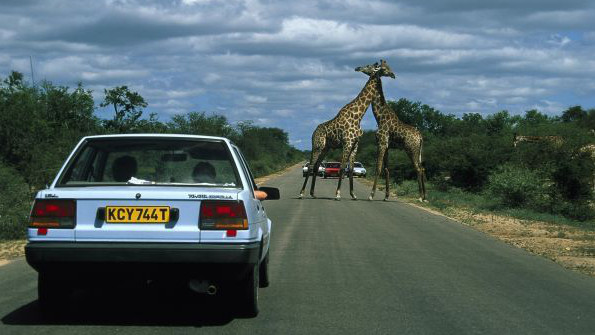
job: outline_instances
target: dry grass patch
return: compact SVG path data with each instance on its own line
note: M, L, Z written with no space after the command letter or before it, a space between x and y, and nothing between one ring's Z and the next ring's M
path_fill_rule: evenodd
M6 264L11 260L15 258L20 257L24 255L24 247L28 241L24 240L14 240L12 241L0 241L0 266Z

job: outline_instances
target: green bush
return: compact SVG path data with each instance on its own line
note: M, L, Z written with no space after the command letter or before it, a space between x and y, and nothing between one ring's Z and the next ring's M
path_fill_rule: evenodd
M495 172L490 175L488 179L488 193L494 197L501 204L508 207L520 207L526 205L534 204L539 197L543 194L547 194L549 189L537 172L511 164L504 164Z
M0 189L4 191L0 193L0 240L17 239L24 238L26 231L26 224L31 204L28 186L24 181L17 171L0 163Z

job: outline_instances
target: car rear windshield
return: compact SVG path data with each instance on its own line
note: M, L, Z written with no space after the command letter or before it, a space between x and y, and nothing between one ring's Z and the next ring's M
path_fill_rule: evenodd
M67 168L59 180L58 186L89 186L112 185L196 185L218 187L242 187L235 164L227 145L223 141L211 140L148 138L113 138L111 139L89 139L77 152L68 164Z
M340 168L340 163L327 163L326 166L328 168Z

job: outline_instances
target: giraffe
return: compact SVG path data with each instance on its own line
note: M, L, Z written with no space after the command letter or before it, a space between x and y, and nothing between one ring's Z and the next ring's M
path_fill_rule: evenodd
M516 132L513 136L513 147L517 147L518 143L523 142L529 142L533 143L540 142L544 142L553 144L555 146L560 146L564 143L564 139L560 136L551 136L553 135L545 136L529 136L517 135Z
M388 152L390 148L395 148L404 149L413 164L417 174L420 201L426 201L425 178L425 170L422 163L422 154L423 138L420 131L416 128L401 121L395 112L390 108L386 102L383 92L381 78L375 79L377 87L376 94L372 102L372 110L378 126L378 129L376 134L377 148L376 173L371 193L368 199L372 200L374 196L378 179L384 165L386 187L384 200L387 201L390 195L389 184ZM369 66L357 68L355 70L371 76L373 68ZM385 61L381 60L381 64Z
M321 162L331 148L342 148L341 168L335 198L337 200L341 200L340 191L343 175L347 161L353 167L353 160L357 151L359 138L363 133L360 127L361 121L376 92L375 78L386 76L394 78L394 74L386 63L382 65L375 65L374 72L356 98L340 109L337 115L332 119L317 126L312 135L312 148L309 168L309 172L306 176L298 198L303 198L304 191L306 187L311 170L317 172ZM350 194L353 199L357 199L353 191L353 170L350 169L349 177L350 181ZM313 173L310 191L310 195L315 198L314 193L316 178L316 173Z

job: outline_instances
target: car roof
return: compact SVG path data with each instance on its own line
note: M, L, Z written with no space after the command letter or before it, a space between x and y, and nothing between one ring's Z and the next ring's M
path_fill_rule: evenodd
M83 140L92 139L96 139L127 138L175 138L196 139L215 140L219 140L227 142L232 143L228 138L222 137L210 136L200 135L178 134L169 134L147 133L142 133L138 134L122 134L100 135L85 136Z

